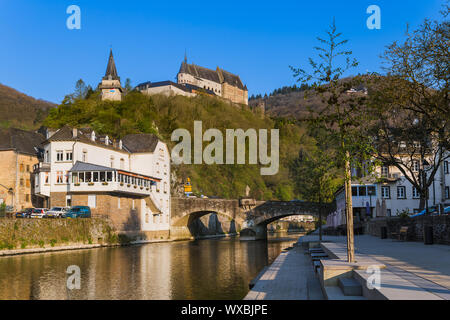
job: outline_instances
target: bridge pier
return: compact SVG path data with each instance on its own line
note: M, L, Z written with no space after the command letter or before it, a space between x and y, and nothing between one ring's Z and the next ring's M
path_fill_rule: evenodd
M192 236L191 232L187 226L171 226L170 229L170 239L175 240L187 240L194 239L193 234Z
M267 225L265 224L262 224L254 226L241 230L240 235L240 240L243 241L263 240L267 239Z

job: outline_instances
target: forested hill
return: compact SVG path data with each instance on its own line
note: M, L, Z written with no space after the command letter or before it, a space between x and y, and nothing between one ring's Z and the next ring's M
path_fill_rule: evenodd
M48 114L50 108L56 107L55 104L45 101L36 99L7 86L0 84L0 127L14 127L24 129L35 129L39 127Z
M310 107L313 110L317 110L324 106L320 97L313 93L307 85L303 85L300 87L294 86L286 86L275 90L270 94L251 96L249 100L249 105L253 107L263 103L265 104L266 113L271 116L278 117L283 117L299 119L308 115ZM362 91L365 89L363 84L354 88L357 91ZM345 81L346 79L340 80Z

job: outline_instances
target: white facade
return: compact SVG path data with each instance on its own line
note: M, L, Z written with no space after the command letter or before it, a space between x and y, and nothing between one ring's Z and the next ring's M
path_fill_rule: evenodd
M172 85L165 85L163 86L153 87L149 87L143 90L141 90L142 93L147 95L162 94L168 96L181 95L185 96L190 97L196 96L196 94L191 92L188 92L184 90L182 90Z
M179 84L189 84L194 85L201 88L213 91L216 95L221 96L222 96L222 86L220 83L216 82L206 79L198 77L195 77L190 74L186 73L179 73L177 76L177 80Z
M363 215L367 213L367 207L371 208L370 212L372 217L383 216L381 212L384 201L386 210L386 216L396 216L403 212L407 212L411 214L419 212L420 195L410 182L404 176L397 167L391 166L389 167L381 167L376 169L376 174L383 179L381 182L369 183L359 183L355 178L352 182L352 204L354 209ZM443 203L446 206L450 205L450 160L448 159L441 164L437 171L433 182L429 188L428 197L428 207L436 206ZM338 210L344 210L345 206L345 193L343 188L337 192L336 197L337 206ZM377 200L379 204L377 213ZM356 171L353 171L353 175L356 175ZM371 191L371 196L368 192Z
M52 193L66 193L66 205L71 205L71 194L89 192L89 205L95 208L96 204L96 194L107 193L134 197L133 208L140 208L141 216L141 231L150 231L168 230L170 218L170 158L168 146L159 140L153 152L147 152L133 153L128 151L121 141L113 147L112 142L107 136L102 142L92 131L90 138L93 142L70 139L63 141L47 141L43 148L43 159L35 168L35 194L49 199L52 206ZM78 161L84 164L106 167L103 172L92 170L92 180L86 176L82 178L71 170ZM117 199L117 208L120 209L120 199ZM130 177L129 181L123 178ZM111 167L111 171L106 170Z

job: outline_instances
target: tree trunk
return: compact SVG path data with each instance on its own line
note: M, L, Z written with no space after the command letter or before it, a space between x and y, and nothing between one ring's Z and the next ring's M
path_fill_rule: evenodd
M319 183L319 242L323 241L322 240L322 199L321 195L322 191Z
M352 197L351 174L350 162L349 160L350 158L348 150L346 153L345 166L345 190L346 204L345 209L346 207L347 236L347 240L348 262L354 262L354 233L353 220Z

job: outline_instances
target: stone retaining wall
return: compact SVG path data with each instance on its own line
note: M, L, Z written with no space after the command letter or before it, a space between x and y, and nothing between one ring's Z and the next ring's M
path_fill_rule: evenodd
M0 250L6 250L51 247L63 246L77 244L112 244L121 242L111 223L108 219L102 218L78 219L30 219L0 218Z
M434 243L446 244L450 244L450 215L443 215L439 216L432 216L411 218L407 217L402 218L398 217L382 218L373 219L365 224L365 233L379 237L381 236L381 227L383 226L387 227L388 238L390 238L392 232L398 232L402 226L409 226L408 230L407 239L413 241L423 241L423 226L433 226L433 237Z

